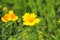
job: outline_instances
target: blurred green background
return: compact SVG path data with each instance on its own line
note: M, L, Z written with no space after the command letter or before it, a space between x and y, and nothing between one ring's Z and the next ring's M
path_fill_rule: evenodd
M0 0L0 18L8 11L5 11L1 10L5 7L7 7L9 11L10 10L14 10L15 14L20 18L16 21L14 22L3 23L0 19L0 40L60 40L60 23L59 24L58 19L60 21L60 0ZM22 24L22 18L21 20L22 14L23 16L25 12L27 12L32 13L32 12L36 14L40 19L41 17L41 21L38 25L37 23L34 27L28 27L30 26L27 27L23 25Z

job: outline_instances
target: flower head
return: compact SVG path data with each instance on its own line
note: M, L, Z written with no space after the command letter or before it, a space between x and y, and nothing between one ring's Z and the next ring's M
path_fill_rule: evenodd
M14 21L18 19L18 16L15 15L12 9L11 11L10 9L9 13L4 15L5 16L0 19L4 22L7 22L11 20Z
M4 11L8 10L8 8L6 7L4 7L3 10Z
M23 21L23 25L27 25L32 26L36 24L37 23L39 23L40 19L35 17L38 16L33 13L32 14L26 13L24 13L26 14L22 17L24 22Z
M5 14L1 19L3 22L7 22L11 20L9 14Z
M14 21L18 19L18 16L15 15L12 9L11 11L10 9L9 14L10 16L12 21Z

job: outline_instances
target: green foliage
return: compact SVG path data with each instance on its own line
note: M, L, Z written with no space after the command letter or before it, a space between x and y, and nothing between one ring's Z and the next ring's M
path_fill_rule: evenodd
M8 9L8 10L12 10L12 8L15 12L15 14L20 18L18 20L14 22L10 21L11 22L3 23L0 19L0 40L60 40L60 24L58 23L58 19L60 19L60 0L0 0L0 18L6 13L2 10L4 6L5 7L9 8ZM27 26L22 25L22 19L21 21L22 16L25 12L34 13L40 18L41 18L41 22L38 24L37 24L34 26L33 27ZM42 37L43 35L43 38L39 38L39 34L37 33L42 32L43 33ZM26 33L27 31L28 38L26 38L23 36L25 31Z

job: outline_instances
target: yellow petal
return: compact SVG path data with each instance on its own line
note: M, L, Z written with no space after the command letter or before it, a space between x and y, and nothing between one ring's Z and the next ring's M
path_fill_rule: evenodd
M9 14L13 14L14 12L15 11L11 10L10 9Z
M39 17L38 19L37 17L34 21L36 22L34 23L39 23L40 21Z

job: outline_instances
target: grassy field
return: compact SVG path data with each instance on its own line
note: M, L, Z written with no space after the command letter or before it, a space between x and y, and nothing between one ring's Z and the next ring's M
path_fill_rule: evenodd
M60 40L60 0L0 0L0 40ZM8 18L9 18L9 15L7 14L12 13L13 13L14 17L13 15L13 20L11 17L10 20L11 18L10 22ZM29 23L31 24L27 23L23 23L28 21L25 20L27 20L28 17L30 22L32 22L31 19L32 21L32 17L33 19L34 17L33 21L35 23ZM24 16L24 14L25 15L26 12L26 15L29 15L29 16ZM35 20L36 19L38 19L38 18L40 19L35 21L34 18ZM23 17L22 19L23 15L24 17L24 19ZM32 15L34 16L31 16ZM35 17L36 15L36 18Z

